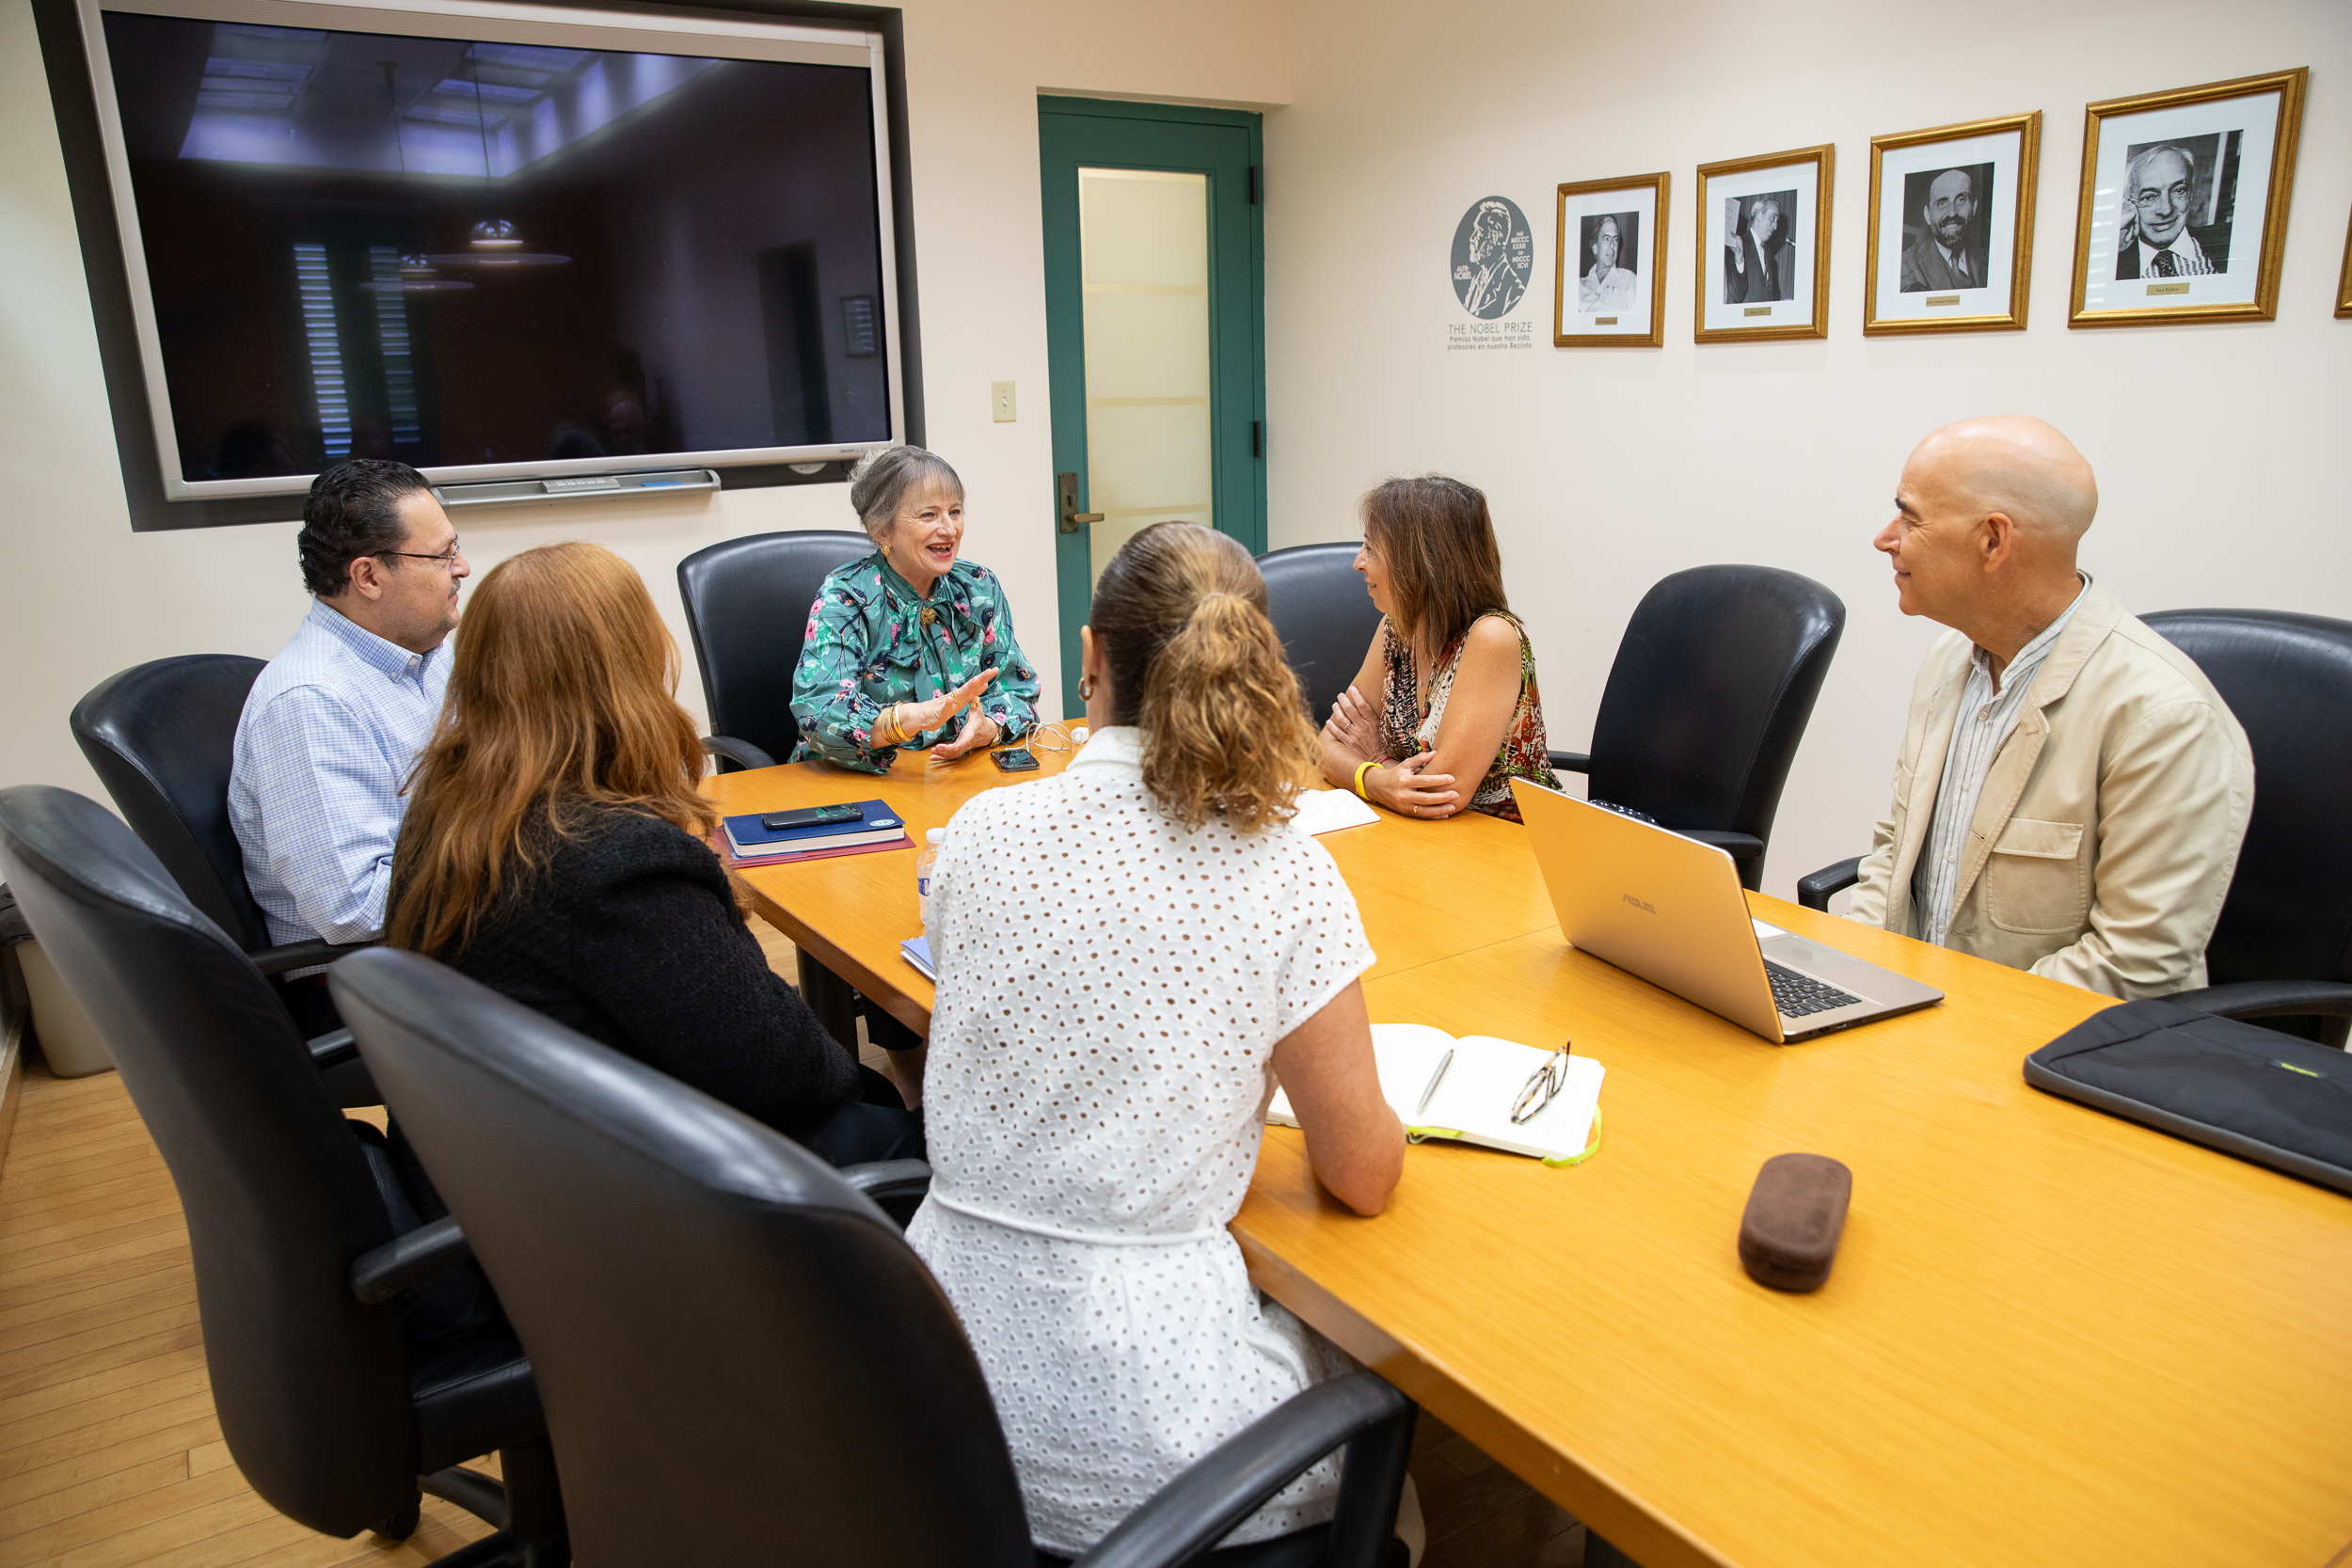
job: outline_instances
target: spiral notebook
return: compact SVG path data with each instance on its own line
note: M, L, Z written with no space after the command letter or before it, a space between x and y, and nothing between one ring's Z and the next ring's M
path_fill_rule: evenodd
M1492 1037L1451 1037L1437 1029L1416 1024L1374 1024L1373 1042L1383 1096L1403 1120L1411 1142L1438 1139L1463 1142L1539 1159L1551 1165L1579 1164L1597 1149L1600 1134L1599 1094L1606 1069L1592 1056L1570 1055L1565 1085L1539 1113L1521 1125L1511 1122L1511 1108L1529 1080L1552 1053ZM1296 1127L1286 1094L1278 1089L1266 1112L1269 1124ZM1430 1088L1442 1061L1445 1074Z

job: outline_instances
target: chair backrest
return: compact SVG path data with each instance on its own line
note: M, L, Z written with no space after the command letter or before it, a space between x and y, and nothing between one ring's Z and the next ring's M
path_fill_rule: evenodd
M398 1305L361 1306L348 1285L351 1261L391 1238L391 1224L358 1140L323 1085L306 1045L255 964L184 896L154 855L98 803L62 789L29 784L0 790L0 866L45 954L101 1032L177 1187L187 1223L212 1391L225 1439L243 1475L272 1506L311 1528L344 1537L395 1515L413 1498L418 1458L405 1331Z
M1843 629L1845 606L1829 588L1795 573L1763 566L1723 564L1688 569L1664 578L1643 597L1623 635L1596 718L1591 750L1590 796L1645 813L1667 828L1741 832L1768 843L1782 790ZM1742 869L1761 872L1760 858Z
M234 736L247 694L266 662L243 655L191 655L157 660L119 672L87 692L70 714L73 736L124 817L199 911L250 952L271 945L266 923L246 882L242 854L230 820L228 798Z
M377 948L341 960L329 985L375 1079L494 1285L533 1366L563 1483L571 1539L581 1561L648 1565L788 1560L813 1568L1032 1567L1025 1513L986 1384L945 1295L887 1218L816 1157L729 1107L415 954Z
M714 734L748 741L783 762L797 745L800 731L789 705L794 676L818 590L829 573L873 551L873 543L862 531L778 531L725 541L689 555L677 565L677 579Z
M2352 814L2345 809L2352 780L2352 621L2298 613L2241 610L2185 610L2149 614L2144 622L2194 660L2221 695L2247 734L2256 770L2252 812L2233 882L2205 957L2212 984L2271 978L2352 982Z
M1359 546L1351 542L1286 547L1256 558L1268 590L1270 618L1283 642L1289 662L1298 679L1312 721L1319 725L1328 719L1333 705L1360 667L1381 618L1353 563ZM1365 693L1367 699L1377 705L1378 693Z

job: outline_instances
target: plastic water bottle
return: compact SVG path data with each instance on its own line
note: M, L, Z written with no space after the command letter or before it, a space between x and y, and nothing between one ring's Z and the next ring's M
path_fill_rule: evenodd
M916 869L919 907L924 924L928 930L928 904L932 876L945 836L945 828L932 828L926 832L926 842L919 852Z

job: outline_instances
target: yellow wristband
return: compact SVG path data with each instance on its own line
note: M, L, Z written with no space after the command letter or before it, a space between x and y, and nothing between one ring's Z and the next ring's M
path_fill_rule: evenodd
M1378 765L1371 760L1360 764L1355 774L1353 789L1360 798L1369 800L1364 791L1363 783L1366 773Z

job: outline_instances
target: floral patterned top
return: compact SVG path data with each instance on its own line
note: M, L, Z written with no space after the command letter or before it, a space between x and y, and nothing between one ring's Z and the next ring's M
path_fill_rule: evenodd
M1006 741L1017 739L1036 728L1040 679L1014 639L1009 605L998 578L978 564L959 559L925 599L876 552L831 572L812 606L790 703L802 736L789 761L820 758L861 772L886 772L901 747L927 748L951 738L967 716L889 747L872 748L870 735L882 708L895 703L930 701L993 664L1001 673L969 708L993 719Z
M1467 633L1439 653L1425 714L1422 711L1409 641L1384 617L1384 671L1380 737L1387 761L1395 762L1434 748ZM1518 636L1522 673L1518 698L1496 758L1471 796L1470 809L1517 822L1521 819L1507 781L1515 776L1556 790L1561 786L1550 769L1532 649L1522 623L1506 610L1486 612L1508 623Z

